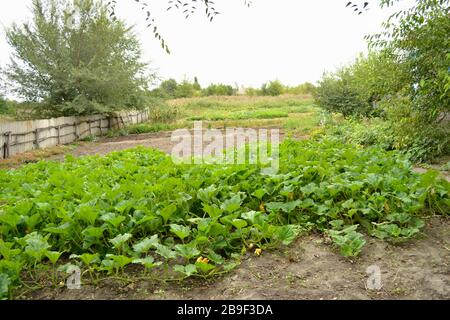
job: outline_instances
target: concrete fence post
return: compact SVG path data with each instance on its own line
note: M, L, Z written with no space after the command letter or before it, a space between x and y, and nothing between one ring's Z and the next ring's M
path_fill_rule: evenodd
M57 145L60 145L61 143L61 127L59 124L57 127Z
M4 134L6 140L3 147L4 148L3 153L3 158L6 159L10 157L10 148L12 132L8 132Z
M74 127L74 131L75 139L78 140L79 140L80 136L79 138L78 129L78 127L76 121L73 125Z
M40 148L40 128L36 128L35 133L35 140L34 142L37 150L38 149Z

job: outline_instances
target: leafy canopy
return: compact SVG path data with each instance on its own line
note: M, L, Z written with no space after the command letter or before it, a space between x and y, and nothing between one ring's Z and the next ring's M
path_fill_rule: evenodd
M101 2L90 0L68 2L61 0L33 0L32 8L33 20L21 25L14 24L6 33L7 39L14 51L11 61L6 71L6 75L14 92L29 101L38 101L42 112L52 116L67 115L81 115L111 112L118 109L142 107L145 103L142 93L146 86L148 78L145 74L146 64L142 63L140 43L132 31L123 21L113 20L109 17L106 7Z

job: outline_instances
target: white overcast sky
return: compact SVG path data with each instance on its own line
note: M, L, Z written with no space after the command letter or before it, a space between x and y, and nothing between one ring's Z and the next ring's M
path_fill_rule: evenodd
M364 36L381 30L381 23L396 9L410 5L412 0L403 0L393 8L380 10L377 0L371 0L371 9L359 16L344 6L348 0L254 0L250 8L245 7L242 0L216 0L216 9L221 12L211 24L200 11L186 21L181 11L166 11L167 0L148 0L155 12L160 30L170 47L172 52L169 56L161 49L160 44L145 26L145 15L134 0L118 0L117 15L135 27L136 32L142 41L144 52L144 60L151 61L152 66L163 79L174 78L178 80L191 79L196 75L202 85L218 82L248 86L259 86L266 81L278 79L287 84L294 85L307 81L316 82L325 70L332 70L353 60L359 52L367 52L367 46ZM5 40L4 28L15 22L23 22L30 17L29 8L32 0L1 0L0 5L0 65L4 66L9 60L10 49Z

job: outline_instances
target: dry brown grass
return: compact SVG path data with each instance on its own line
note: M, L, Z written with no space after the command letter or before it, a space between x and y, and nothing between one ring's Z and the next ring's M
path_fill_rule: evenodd
M16 155L10 158L6 159L0 159L0 169L11 169L16 168L22 165L30 163L34 163L47 158L54 155L63 154L75 148L75 146L71 145L69 146L58 146L42 149L34 150Z

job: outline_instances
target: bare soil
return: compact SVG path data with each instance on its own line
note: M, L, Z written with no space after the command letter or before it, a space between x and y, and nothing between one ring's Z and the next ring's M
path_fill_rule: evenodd
M68 153L76 157L88 155L104 155L114 151L118 151L141 146L157 148L169 154L174 144L171 141L171 132L158 132L158 133L135 135L131 135L122 137L108 138L101 138L94 142L82 142L79 147ZM50 157L51 160L59 160L64 159L65 154Z
M176 141L171 141L172 131L168 131L162 132L148 134L130 135L122 137L108 138L102 138L94 142L83 142L80 146L66 154L70 154L76 157L95 154L104 155L114 151L118 151L141 146L155 148L169 154L171 153L172 149L178 142ZM64 154L60 154L58 155L52 156L48 159L55 160L60 160L64 159ZM280 129L280 142L285 138L285 133ZM225 131L221 129L224 139L228 136ZM208 145L208 141L204 141L204 145Z

